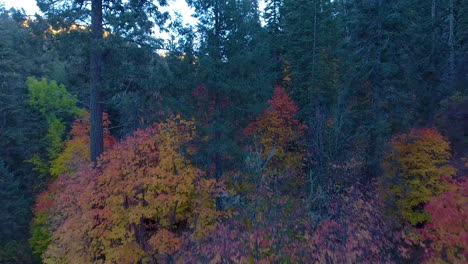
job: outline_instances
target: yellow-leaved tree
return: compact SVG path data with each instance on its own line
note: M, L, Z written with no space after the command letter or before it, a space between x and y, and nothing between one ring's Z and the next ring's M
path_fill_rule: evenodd
M391 191L395 198L397 206L401 211L403 217L413 225L421 224L430 220L430 216L423 208L425 204L435 196L439 195L447 188L447 184L442 180L441 176L451 176L455 173L455 169L448 165L450 154L450 144L435 128L423 128L421 129L414 129L407 133L394 136L390 143L392 149L387 155L384 165L387 177L391 183Z
M193 137L195 126L193 121L187 121L176 117L143 130L139 130L125 140L116 144L101 156L96 167L80 167L75 177L69 177L63 174L49 187L49 195L43 194L39 200L36 208L47 208L46 212L49 216L51 233L50 242L42 255L43 263L158 263L176 258L176 253L187 239L196 239L201 237L212 228L219 214L215 208L215 196L218 191L218 183L214 180L205 178L203 173L188 161L183 154L187 144Z

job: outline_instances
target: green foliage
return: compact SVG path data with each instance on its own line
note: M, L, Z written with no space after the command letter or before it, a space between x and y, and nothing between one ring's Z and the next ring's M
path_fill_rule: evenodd
M28 105L25 99L27 96L27 89L25 89L25 81L27 77L33 74L44 74L49 64L41 62L41 57L37 54L45 54L38 51L38 45L43 42L41 38L36 43L33 36L29 34L28 29L22 26L21 13L12 9L11 11L0 11L0 51L0 117L0 157L14 170L18 177L30 182L36 182L36 174L30 172L30 166L23 163L24 159L31 157L31 152L35 152L40 148L41 144L38 134L45 133L46 127L45 122L41 122L39 113L35 113Z
M65 124L58 119L53 115L48 118L47 122L49 126L47 134L45 138L45 139L49 144L48 149L47 147L48 158L51 160L56 158L62 150L63 148L64 143L63 138L65 134Z
M50 170L48 166L43 168L47 173L48 170L55 181L49 185L47 190L42 193L36 200L36 205L34 209L34 216L31 227L31 232L32 236L29 241L34 253L40 257L47 249L52 240L52 235L53 227L56 227L56 219L61 218L53 214L60 213L60 210L52 211L53 198L57 195L58 184L61 181L57 180L58 176L72 178L76 177L77 173L82 167L86 167L90 163L89 146L89 114L85 112L84 116L76 119L72 126L71 133L71 139L66 142L64 149L50 164ZM105 147L110 147L115 143L115 139L111 136L108 130L109 122L107 118L107 113L103 116L104 132ZM44 166L47 164L41 164Z
M14 238L19 229L24 228L27 223L26 219L28 214L28 202L25 198L20 183L14 174L6 166L2 160L0 160L0 199L3 203L0 203L2 214L0 214L0 233L1 241Z
M319 104L324 106L328 111L332 111L337 99L338 93L338 85L342 74L338 72L341 62L338 56L339 50L336 45L338 45L341 32L338 19L333 19L331 14L336 10L336 2L327 0L284 0L280 8L281 14L282 42L284 47L285 73L285 81L284 85L292 94L292 96L301 108L305 109L312 104ZM280 5L274 1L270 1L272 5Z
M468 156L468 148L465 147L468 145L468 137L466 133L466 123L464 119L468 114L468 95L464 95L458 92L457 92L450 97L440 102L440 108L436 113L434 122L443 134L447 136L451 143L453 153L455 158L459 157Z
M49 81L45 78L38 80L33 77L29 77L26 82L29 94L28 104L45 116L48 117L52 115L62 115L64 114L79 115L81 110L76 106L77 102L77 98L69 93L63 84L58 84L54 81ZM55 120L48 121L49 123L55 122Z
M31 226L31 238L29 239L29 243L33 251L33 253L39 256L44 252L45 252L52 239L50 228L47 217L45 211L36 213Z
M44 138L46 145L47 157L44 157L37 153L33 154L32 158L27 161L35 165L35 170L39 172L41 176L45 178L49 175L50 166L49 162L57 158L64 146L64 138L66 130L66 125L62 119L68 117L82 115L84 111L77 107L77 98L69 93L63 84L60 85L53 81L48 82L46 78L42 78L40 81L30 76L25 83L28 89L28 104L42 115L46 119L48 127L47 133Z

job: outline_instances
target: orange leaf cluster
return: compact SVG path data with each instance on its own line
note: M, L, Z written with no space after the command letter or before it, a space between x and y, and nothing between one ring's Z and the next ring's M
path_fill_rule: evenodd
M301 137L305 134L306 126L296 119L295 117L299 109L283 88L279 86L275 88L273 97L268 102L270 106L265 111L255 122L250 123L244 131L245 135L252 135L258 139L263 151L264 158L274 151L273 165L278 169L297 169L302 166L303 156L300 141Z
M81 117L77 118L72 125L71 132L71 139L66 142L63 152L59 154L57 158L51 162L51 166L50 171L52 176L55 178L62 174L66 174L69 176L74 176L78 170L80 166L88 164L90 161L90 152L89 148L90 144L90 140L89 136L90 132L90 124L89 126L90 115L88 112L84 112ZM104 141L104 146L106 150L113 146L116 142L115 138L110 133L108 128L111 123L106 112L103 115Z
M52 229L52 241L42 256L45 263L138 263L158 262L169 257L179 249L188 234L194 238L201 237L210 230L218 216L215 207L214 195L218 192L216 181L203 178L203 173L186 160L181 153L185 144L192 139L195 127L193 122L174 118L162 123L154 125L144 130L139 130L103 154L96 168L81 167L76 177L59 176L55 184L61 190L55 193L54 202L49 211L56 215Z

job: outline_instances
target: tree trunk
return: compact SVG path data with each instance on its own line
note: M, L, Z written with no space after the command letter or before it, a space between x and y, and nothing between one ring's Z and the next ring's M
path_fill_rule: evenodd
M381 126L383 122L383 117L381 107L383 90L381 65L382 63L382 19L383 13L382 0L377 0L376 3L377 15L375 23L376 23L376 28L375 57L375 70L372 91L372 103L373 127L371 127L370 131L368 163L367 181L378 175L380 171L379 159L377 156L379 152L379 149L382 145L382 135Z
M448 40L449 52L449 87L451 93L454 90L455 82L455 38L454 33L455 23L454 6L454 2L453 0L449 0L449 19L448 17L449 25L449 36Z
M221 37L221 13L220 6L219 2L216 2L214 7L215 31L216 50L215 57L215 63L218 67L217 68L218 71L222 65ZM221 117L220 96L221 92L219 87L215 87L214 99L215 107L215 123L218 127L221 122ZM222 158L220 153L216 152L214 156L215 172L215 176L216 180L220 180L221 176L223 172L222 163ZM214 132L214 141L218 144L220 143L222 136L222 131L217 127ZM218 74L214 74L215 79L214 82L217 86L219 82Z
M95 164L97 159L103 153L103 142L102 107L101 96L102 76L103 58L101 42L103 33L102 18L102 0L92 0L91 32L92 36L90 56L90 74L91 78L90 89L90 135L91 143L90 147L91 159Z
M214 57L214 62L216 66L216 72L213 73L213 80L216 87L214 87L214 108L215 113L214 122L215 126L214 135L214 143L218 145L221 144L222 132L219 128L221 121L221 105L220 107L221 93L219 85L220 81L219 75L222 65L221 33L221 9L219 1L215 1L213 9L214 9L215 50L213 55ZM214 166L214 176L217 181L220 180L223 173L223 162L221 153L217 149L213 156ZM216 197L216 210L221 211L224 209L222 197Z
M315 77L316 61L316 57L317 29L317 1L314 1L314 14L313 31L313 35L312 64L312 71L311 90L314 91L315 87ZM309 99L309 104L311 104L312 99L311 92L308 93Z
M436 21L437 9L436 0L432 0L431 11L432 36L432 41L430 57L430 62L433 66L435 63L435 54L437 47L437 45L436 40L437 42ZM429 112L427 118L427 125L430 127L434 126L433 125L433 113L432 109L434 109L433 105L435 100L433 94L433 87L437 84L431 83L428 84L426 95L429 99Z

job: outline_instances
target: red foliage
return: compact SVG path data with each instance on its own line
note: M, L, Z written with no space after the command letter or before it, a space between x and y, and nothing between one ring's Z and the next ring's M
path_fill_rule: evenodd
M89 124L90 116L89 112L84 112L82 117L77 118L72 125L70 135L71 133L72 140L77 139L84 140L84 143L89 143L90 126ZM107 113L103 113L103 122L104 144L106 149L114 145L116 142L115 138L110 134L109 127L111 124Z
M195 98L196 102L196 105L200 108L202 108L207 109L211 111L214 110L215 104L214 100L210 98L208 91L208 90L204 84L199 84L196 88L192 93L192 94Z
M90 161L89 152L89 148L90 140L89 135L90 131L89 120L90 116L88 112L84 112L83 116L76 119L73 123L71 129L71 139L66 142L65 150L61 153L57 159L53 161L51 170L53 173L56 168L58 172L63 170L58 166L69 166L67 169L72 165L74 168L73 173L69 173L64 176L71 177L76 177L75 173L79 168L88 166ZM36 204L34 208L35 212L46 210L52 207L54 200L53 198L57 193L62 191L61 185L63 185L63 179L61 180L57 180L53 182L48 186L47 190L40 194L36 200ZM104 137L105 148L108 149L112 147L116 142L115 138L109 132L108 127L111 123L108 119L107 113L103 113ZM63 173L58 173L58 175Z
M443 260L450 263L465 263L468 259L468 182L465 178L460 182L444 176L444 180L449 184L449 190L441 195L434 198L425 205L425 209L431 216L431 220L420 231L424 237L430 240L432 246L426 252L426 260L429 262L439 263Z
M279 86L274 88L274 93L273 98L267 101L271 106L271 111L275 111L279 113L280 117L287 120L289 122L299 125L298 121L294 120L294 117L297 113L299 109L283 88Z
M387 220L381 212L381 208L378 202L378 197L374 196L375 192L372 188L366 188L365 192L355 188L351 188L348 192L333 200L329 205L331 212L330 219L323 222L316 229L305 236L305 242L303 242L303 250L315 258L314 263L394 263L398 261L398 247L400 239L400 235ZM300 256L298 262L307 262L307 255L295 254ZM300 250L300 245L297 245Z
M275 87L273 98L267 101L270 105L265 111L259 118L258 121L252 123L243 131L247 135L251 135L260 132L260 130L265 129L262 125L269 125L264 122L268 121L273 121L272 119L279 118L278 123L269 124L272 125L276 125L278 130L281 127L294 127L298 128L298 133L301 133L305 128L305 126L295 119L295 117L299 109L294 102L282 87L279 86Z
M102 155L95 169L85 166L81 167L75 177L60 176L52 185L48 193L41 196L54 199L52 204L41 203L46 207L52 233L52 242L43 255L44 260L60 263L95 263L104 258L109 262L122 263L135 263L152 259L159 262L178 251L188 233L194 240L210 230L211 225L218 215L215 209L214 197L218 187L215 181L204 179L202 172L190 164L179 152L192 137L194 130L194 123L175 118L143 130L138 130L124 141L119 143Z
M203 109L206 113L206 111L214 111L217 104L222 109L226 107L231 103L228 99L224 98L217 98L211 94L207 88L205 84L199 84L192 93L194 97L195 101L195 103L199 109Z
M275 155L271 163L277 169L283 170L284 169L296 170L302 168L303 158L301 144L301 137L305 134L306 126L294 117L298 113L298 108L290 97L283 88L276 86L272 99L267 102L271 105L265 111L257 120L251 123L245 128L244 133L257 139L262 147L263 158L265 158L273 151Z
M329 202L332 214L317 226L309 217L303 206L290 207L286 203L283 208L288 210L282 210L266 217L261 218L253 225L241 217L239 220L229 219L217 226L213 233L200 243L188 245L184 250L184 258L191 263L203 262L216 263L347 263L398 263L398 249L400 236L384 218L377 202L377 197L370 198L357 189L351 189L345 194Z

